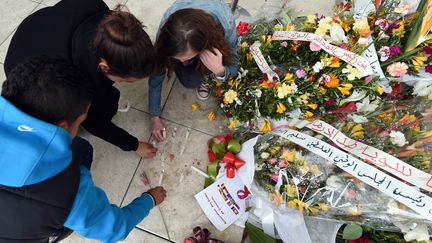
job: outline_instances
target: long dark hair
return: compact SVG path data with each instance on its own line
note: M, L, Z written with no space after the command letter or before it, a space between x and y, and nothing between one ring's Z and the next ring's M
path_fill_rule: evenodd
M145 26L133 15L126 11L122 11L123 5L117 5L117 7L99 23L98 29L93 43L93 47L97 58L106 60L110 68L109 74L124 77L133 77L138 78L147 77L153 71L156 53L148 34L143 29Z
M172 57L182 53L186 52L189 48L199 53L205 50L211 50L215 48L219 49L223 56L223 65L229 65L234 63L233 49L225 39L223 27L215 20L211 14L199 9L186 8L174 12L166 21L161 28L157 39L155 45L158 57L157 66L157 72L161 72L164 68L168 68L168 74L170 74L174 68L175 62ZM197 70L204 74L209 73L209 70L198 60Z

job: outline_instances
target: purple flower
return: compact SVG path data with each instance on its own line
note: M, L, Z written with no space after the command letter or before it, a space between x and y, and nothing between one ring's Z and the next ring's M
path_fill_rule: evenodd
M426 55L432 55L432 46L425 46L422 50L424 51Z
M334 104L336 100L335 98L329 98L328 100L324 102L325 105L330 106Z
M399 55L401 51L399 47L397 46L390 46L390 56L391 58L395 58L395 57L399 56Z
M432 74L432 65L430 64L429 64L425 66L425 71Z
M306 72L305 71L301 69L302 70L297 70L296 73L297 78L302 78L306 76Z
M397 29L401 26L400 25L396 23L392 23L392 25L391 23L387 30L387 32L391 32L390 33L395 29Z
M379 18L381 19L377 19L375 22L375 26L376 25L380 27L380 30L384 30L385 31L389 26L390 25L388 21L385 19Z
M365 78L365 83L367 84L373 80L373 76L370 75Z

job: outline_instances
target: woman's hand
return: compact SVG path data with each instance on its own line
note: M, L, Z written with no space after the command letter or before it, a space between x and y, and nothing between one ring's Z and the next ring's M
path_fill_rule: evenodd
M200 59L205 66L212 72L216 75L219 76L224 76L225 72L225 68L222 63L223 57L222 53L216 48L212 48L214 49L212 51L208 50L204 50L204 51L200 53Z
M166 139L163 135L163 131L166 129L164 125L161 121L159 117L152 117L151 119L152 123L151 128L152 133L158 141L162 141Z

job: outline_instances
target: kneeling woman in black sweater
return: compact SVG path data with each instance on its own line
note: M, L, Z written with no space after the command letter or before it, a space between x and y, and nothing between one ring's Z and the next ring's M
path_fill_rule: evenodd
M70 60L93 82L95 87L94 98L87 117L82 126L92 134L126 151L136 151L141 157L153 157L157 149L147 143L141 141L110 121L117 112L120 93L113 85L114 82L132 82L144 79L152 72L155 55L155 50L148 35L143 29L143 24L131 14L125 11L121 11L119 6L111 12L108 7L102 0L62 0L56 5L39 10L26 18L19 26L11 41L5 61L5 70L6 76L20 62L29 56L42 55L60 56Z

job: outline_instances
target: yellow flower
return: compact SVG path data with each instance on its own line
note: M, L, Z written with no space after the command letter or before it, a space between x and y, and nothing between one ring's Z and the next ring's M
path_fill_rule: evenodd
M306 23L313 24L315 24L316 16L314 15L308 15L307 18Z
M323 212L327 212L329 208L328 209L328 205L324 203L320 203L319 205L319 209L323 211Z
M313 207L309 208L310 212L315 215L316 214L317 214L319 210L316 208L311 208Z
M288 207L292 208L296 208L296 204L297 205L295 201L293 200L292 200L288 202Z
M339 58L335 57L331 57L330 60L330 64L327 66L334 68L339 68L340 66L341 65L339 60L340 60Z
M264 46L265 46L269 45L272 40L272 35L269 35L265 36L267 35L262 35L261 38L262 42L264 42Z
M248 61L249 59L249 61L253 59L253 56L251 52L248 52L246 55Z
M294 31L295 30L295 26L290 24L289 24L285 27L285 31Z
M248 48L249 46L250 45L246 42L242 42L240 46L243 48Z
M314 110L319 106L316 104L310 104L307 106Z
M376 85L376 91L380 94L378 95L382 95L384 92L383 88L379 85Z
M320 86L319 88L319 92L323 94L326 94L327 90L326 92L326 89Z
M403 37L404 35L404 23L403 21L399 21L396 23L400 25L399 26L397 29L393 29L392 33L394 33L392 34L399 37Z
M359 206L355 206L353 207L348 209L349 215L352 216L356 216L361 215L362 212Z
M207 117L209 121L214 121L216 118L216 113L214 111L210 111L212 112L208 113Z
M353 85L350 83L346 83L344 84L340 85L342 86L337 87L342 94L349 95L350 93L351 88L352 90Z
M283 198L281 194L277 191L275 192L277 193L272 194L272 200L273 202L274 200L275 204L279 205L283 203Z
M279 87L277 89L277 95L279 99L281 99L285 98L288 94L292 93L297 92L297 85L293 83L294 84L288 85L285 83L284 83Z
M283 29L283 25L282 25L278 23L279 24L274 25L273 29L276 31L281 31Z
M276 111L277 113L282 114L285 112L286 108L283 104L279 102L277 105L277 111Z
M219 81L215 81L216 87L218 87L222 86L223 82Z
M363 124L358 124L356 125L352 128L350 136L356 139L360 139L364 138L364 129L362 125Z
M291 73L287 73L284 78L283 81L289 81L293 80L294 75Z
M285 150L280 157L280 158L285 160L289 162L294 162L296 158L296 151L294 150Z
M236 127L236 121L234 120L229 124L228 128L231 129L235 129Z
M224 98L224 103L227 104L231 104L233 101L237 99L237 92L233 90L232 91L231 89L226 92L225 91Z
M297 195L297 190L295 186L291 185L285 185L285 190L287 194L287 196L293 198L291 197L296 197Z
M421 69L420 68L424 66L424 62L427 61L428 57L422 56L419 56L415 57L411 59L415 69L417 72Z
M270 121L268 119L264 119L264 121L262 125L260 126L259 130L262 132L267 132L272 131L272 127Z
M322 173L319 169L317 165L315 164L314 163L311 167L311 169L312 173L316 175L317 176L321 175Z
M305 211L303 210L309 207L308 206L305 202L297 200L298 201L296 201L299 208L299 211L301 212Z
M304 117L307 119L312 118L313 117L313 113L309 111L307 111L304 113Z
M227 81L229 82L227 82L230 87L232 87L234 80L232 78Z
M198 110L200 107L198 103L194 102L191 104L191 107L192 111Z
M359 21L355 22L353 26L353 30L358 33L361 37L367 37L371 32L368 22L367 18L366 17L362 17Z

